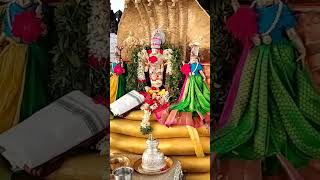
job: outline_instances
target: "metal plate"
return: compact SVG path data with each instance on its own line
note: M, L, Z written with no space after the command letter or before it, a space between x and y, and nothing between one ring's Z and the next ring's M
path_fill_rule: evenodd
M134 164L133 166L134 170L141 174L148 175L156 175L165 173L171 169L173 165L173 160L170 158L169 157L165 157L166 164L165 168L159 171L147 171L143 169L141 165L142 163L142 158L138 159Z

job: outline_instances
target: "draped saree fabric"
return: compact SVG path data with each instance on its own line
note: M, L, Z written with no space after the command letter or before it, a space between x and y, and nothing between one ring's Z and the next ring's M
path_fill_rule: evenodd
M284 34L286 30L295 26L295 21L288 8L284 6L281 18L275 29L271 34L273 42L270 44L262 44L252 49L248 56L243 69L236 99L229 119L224 128L216 131L211 146L216 153L222 158L230 158L250 160L257 159L262 159L267 170L266 173L274 173L281 167L275 155L283 155L294 167L299 168L307 165L308 161L313 158L320 159L320 97L316 93L308 75L301 67L300 62L298 62L294 45L290 42ZM271 24L279 5L272 5L274 6L259 9L258 12L260 20L270 22L260 22L259 27L264 32L269 26L265 24Z
M22 96L23 91L24 77L26 62L26 58L27 46L23 44L18 44L12 41L0 52L0 95L1 93L0 100L0 133L7 130L19 122L19 112Z
M44 107L48 102L47 88L48 80L48 55L46 50L37 44L35 43L28 46L27 59L27 64L25 84L23 99L21 106L21 115L20 120L24 120L30 116L37 111Z
M8 7L5 15L3 18L3 32L5 36L5 40L10 42L2 51L0 57L0 74L1 78L0 83L0 91L1 95L0 104L0 133L9 129L15 125L20 121L28 117L47 104L47 90L46 88L47 84L46 80L48 76L47 63L48 59L46 50L40 47L38 43L26 44L22 42L22 38L18 38L14 36L13 29L23 31L21 28L26 25L21 25L20 29L13 24L17 16L27 12L33 12L38 5L33 3L26 7L23 7L16 2L12 2L7 5ZM29 28L32 28L32 22ZM21 15L19 20L21 21Z
M171 106L171 109L187 112L199 112L204 115L209 112L210 112L210 92L208 88L203 80L201 75L196 75L188 77L191 79L189 81L187 93L185 99L184 99L180 102Z

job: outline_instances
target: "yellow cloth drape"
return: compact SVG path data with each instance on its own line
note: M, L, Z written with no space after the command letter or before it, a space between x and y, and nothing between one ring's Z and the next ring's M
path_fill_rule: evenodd
M195 151L194 146L190 138L160 138L162 139L158 139L159 143L159 149L166 155L195 155ZM123 135L114 133L110 133L110 147L116 149L123 151L125 151L136 154L143 154L144 151L146 146L146 138L141 138ZM202 145L204 153L209 154L210 154L210 137L200 137L200 142Z
M189 173L185 174L186 176L186 180L210 180L210 173Z
M186 126L189 133L190 138L193 144L195 152L197 157L203 157L205 156L202 145L200 141L199 135L197 129L191 126Z
M200 141L200 137L209 137L210 135L208 130L204 126L197 129L190 126L175 126L168 128L160 124L156 121L154 116L152 116L151 126L153 127L153 133L152 133L155 138L185 138L189 137L193 145L195 154L199 157L204 157L204 151L202 145ZM115 119L110 122L110 132L133 137L147 137L142 135L139 128L140 126L140 122L143 117L143 111L137 110L138 111L133 111L128 114L124 119Z
M26 59L27 45L22 44L18 44L12 41L1 51L0 56L0 101L0 133L4 132L13 126L18 123L20 112L20 106L22 98L24 83L26 63Z
M118 87L118 79L120 77L114 74L110 77L110 103L113 103L116 99Z
M136 111L132 111L128 113L125 117L125 119L137 121L141 121L142 120L144 115L144 111L142 110L134 110ZM156 121L156 118L154 114L152 114L150 118L150 121Z
M134 137L142 137L146 138L147 136L142 134L140 131L140 122L142 121L136 121L124 119L114 119L110 121L110 132L129 136ZM151 125L153 129L152 136L158 139L161 138L186 138L190 137L188 130L185 126L177 126L169 127L169 128L163 125L162 125L156 121L151 121ZM201 137L209 137L210 135L207 129L204 126L197 129L197 134Z

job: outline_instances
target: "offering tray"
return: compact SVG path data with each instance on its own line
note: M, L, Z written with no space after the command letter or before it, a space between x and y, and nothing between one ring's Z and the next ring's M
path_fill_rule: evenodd
M152 171L146 170L142 168L142 158L141 158L136 161L135 162L133 166L134 170L141 174L148 175L156 175L165 173L171 169L173 165L173 160L171 158L167 157L165 157L166 165L164 168L158 171Z

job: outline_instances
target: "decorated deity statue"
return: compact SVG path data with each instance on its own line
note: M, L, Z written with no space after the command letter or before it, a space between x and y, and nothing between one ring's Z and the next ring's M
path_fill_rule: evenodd
M141 123L141 130L143 134L149 134L152 130L149 122L150 116L154 112L158 120L160 119L162 111L163 111L169 107L169 92L165 89L163 89L164 83L164 71L166 65L166 75L170 76L172 72L172 49L166 49L164 52L161 48L161 46L165 41L165 35L160 29L156 29L152 34L151 41L151 50L142 50L139 54L138 71L137 69L138 77L138 81L144 83L146 82L145 72L149 75L149 78L151 87L147 86L145 89L144 98L145 96L145 103L141 107L142 110L144 110L144 117Z
M20 121L25 119L41 108L47 105L47 94L48 72L47 66L48 58L46 49L44 49L39 40L43 38L46 35L47 31L46 25L42 21L43 12L42 10L43 6L41 1L29 0L16 0L7 4L5 15L3 19L3 31L1 35L1 43L8 42L8 44L1 50L0 59L0 94L1 92L0 101L0 133L12 127Z
M148 73L150 81L151 87L157 88L161 88L164 84L163 80L164 76L164 72L165 66L167 62L166 58L164 56L163 49L162 51L161 46L165 41L165 36L163 32L159 29L157 29L152 33L151 42L151 49L149 50L143 50L140 55L141 57L142 55L141 61L139 61L138 74L138 81L141 82L146 82L145 72L146 73ZM170 63L168 63L169 65L167 68L167 74L170 75Z
M110 63L110 87L110 103L112 103L116 100L120 98L121 96L125 95L125 85L126 81L125 76L125 71L124 64L121 57L121 53L122 47L118 47L117 45L116 50L117 50L115 54L115 61Z
M239 7L238 3L234 1L235 14L231 16L227 23L228 28L233 35L243 43L245 48L238 65L220 121L221 126L219 130L215 131L212 140L211 146L218 157L249 160L258 160L263 161L263 170L270 174L279 172L282 164L286 162L296 168L301 168L308 164L309 159L320 159L320 98L314 88L304 67L306 51L302 42L295 29L297 23L294 15L285 3L280 0L257 0L249 7Z
M199 52L199 48L198 44L192 44L191 47L190 60L188 64L183 63L181 70L185 77L185 81L179 98L179 102L170 106L171 111L166 120L164 124L168 126L177 125L186 125L191 126L197 128L207 124L210 120L209 121L210 107L210 92L208 87L206 83L206 79L205 75L203 71L203 67L200 63Z

